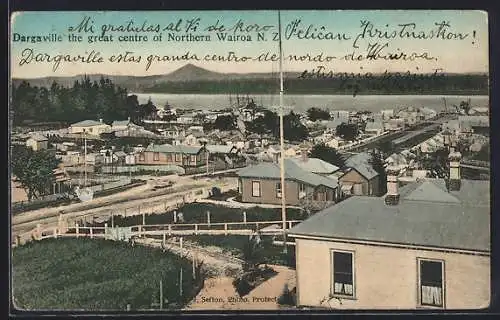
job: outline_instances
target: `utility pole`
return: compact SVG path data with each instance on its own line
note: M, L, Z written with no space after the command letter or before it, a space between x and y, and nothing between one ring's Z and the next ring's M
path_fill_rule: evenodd
M284 242L284 247L283 252L287 254L286 237L286 199L285 192L286 188L285 183L285 176L284 169L285 171L284 158L284 135L283 112L284 114L283 105L283 96L284 92L283 77L283 54L282 49L281 26L281 18L280 11L278 11L278 17L279 39L279 54L280 86L279 98L280 108L280 118L279 116L280 124L280 165L281 187L281 195L282 223Z
M162 279L160 279L160 300L159 304L160 306L160 310L163 309L163 290Z

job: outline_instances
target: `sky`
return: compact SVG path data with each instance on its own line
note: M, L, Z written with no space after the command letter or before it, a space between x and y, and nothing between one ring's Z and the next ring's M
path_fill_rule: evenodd
M11 17L11 76L17 78L30 78L98 73L143 76L169 73L188 63L214 71L226 73L277 72L279 68L279 61L257 61L257 57L268 52L279 56L279 41L273 41L273 36L278 33L278 11L135 11L77 12L16 12ZM324 72L402 72L425 73L434 71L459 73L476 72L488 73L488 24L487 13L473 10L463 11L434 10L322 11L308 10L304 11L281 11L283 62L283 71L312 71L322 65ZM263 33L266 40L258 39L256 31L228 33L238 35L249 35L252 41L221 41L217 36L218 32L206 30L211 26L223 26L228 29L236 25L239 20L246 26L269 26ZM405 53L408 58L413 52L418 56L427 55L428 59L420 58L404 60L367 59L368 46L381 45L380 55ZM296 32L291 34L293 23L299 22L295 30L320 30L331 35L340 35L342 39L300 39ZM401 36L401 31L410 31L414 22L415 34L437 34L438 24L447 23L440 36L445 38L416 39ZM56 61L68 57L88 57L92 51L99 54L103 61L99 63ZM168 41L168 33L178 36L191 34L210 37L210 41ZM68 42L70 26L75 29L87 16L89 20L88 30L74 31L74 35L82 36L82 42ZM216 56L227 57L230 51L237 57L248 57L247 62L207 61L206 57ZM328 61L291 61L289 56L314 57L320 54L331 57ZM122 32L118 28L124 28L133 20L133 26L140 29L143 24L152 28L150 32ZM60 36L62 41L31 42L29 36L46 36L48 40L51 35ZM110 57L122 54L128 51L135 61L109 62ZM195 55L200 60L180 61L166 61L168 57L186 55ZM119 37L132 35L147 36L148 41L118 41ZM199 18L199 24L196 30L186 31L187 21ZM180 31L155 30L156 25L162 30L170 24L176 26L179 20ZM95 38L102 34L103 27L108 30L104 33L107 37L89 44L89 38ZM362 60L345 59L345 55L353 53L355 57L362 56ZM396 37L377 38L385 32ZM162 41L153 41L153 37L162 35ZM367 32L371 27L372 37Z

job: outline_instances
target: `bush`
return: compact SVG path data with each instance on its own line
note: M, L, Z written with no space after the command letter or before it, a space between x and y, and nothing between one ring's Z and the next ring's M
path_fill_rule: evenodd
M217 187L213 187L211 190L211 195L214 197L220 197L222 194L221 189Z
M278 297L278 304L284 306L291 306L295 305L295 297L293 293L293 292L290 291L288 287L288 284L285 284L282 294Z

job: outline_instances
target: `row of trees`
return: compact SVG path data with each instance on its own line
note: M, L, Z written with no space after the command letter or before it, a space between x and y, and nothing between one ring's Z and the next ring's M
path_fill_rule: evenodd
M49 88L33 86L28 82L24 81L12 88L12 106L13 124L18 125L28 121L54 121L71 123L87 119L102 119L106 122L125 119L129 116L133 119L141 119L157 110L151 101L140 106L136 95L128 95L127 90L116 85L110 80L103 77L98 81L91 81L89 77L84 76L81 81L75 81L72 87L62 87L55 80Z
M260 134L271 134L277 138L280 136L280 128L279 117L277 113L265 109L263 116L260 116L251 121L245 123L247 130L253 133ZM299 116L292 111L288 114L283 116L283 121L284 139L291 141L302 141L308 138L309 132L307 128L302 123Z
M338 77L321 76L304 79L296 77L285 78L285 86L287 93L300 94L351 94L355 93L372 94L392 94L396 93L409 94L488 94L488 75L463 75L427 76L421 77L404 74L389 74L369 77L354 74L346 76ZM178 82L172 81L159 83L144 89L145 92L185 93L218 93L241 92L269 94L274 94L279 91L279 83L274 79L252 79L208 80Z

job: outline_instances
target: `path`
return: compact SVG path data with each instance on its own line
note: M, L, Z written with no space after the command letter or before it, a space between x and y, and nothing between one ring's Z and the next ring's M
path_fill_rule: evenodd
M281 294L286 283L291 291L296 285L295 274L295 270L282 266L268 265L279 273L263 283L250 292L244 299L240 299L232 283L233 278L227 277L222 277L210 278L205 281L205 285L193 301L186 306L185 310L276 310L281 309L277 301Z

